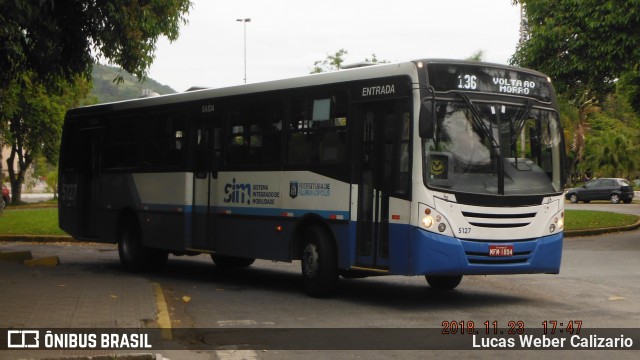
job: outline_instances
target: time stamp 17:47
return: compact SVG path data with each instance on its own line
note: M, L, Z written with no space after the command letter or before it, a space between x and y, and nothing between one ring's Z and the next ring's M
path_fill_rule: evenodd
M477 324L473 321L442 321L441 326L443 335L451 335L458 334L463 335L467 334L472 335L480 334L489 335L520 335L525 333L525 321L514 320L501 323L495 321L485 321L481 324ZM577 320L561 321L553 320L545 320L540 323L543 335L566 334L579 334L582 328L583 320Z

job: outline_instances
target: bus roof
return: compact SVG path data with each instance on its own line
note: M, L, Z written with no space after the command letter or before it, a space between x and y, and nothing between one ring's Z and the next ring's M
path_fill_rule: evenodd
M522 71L546 77L547 76L532 70L499 64L464 60L438 59L423 59L404 62L375 64L368 66L343 69L332 72L313 74L297 77L250 84L244 84L220 88L206 88L194 87L185 92L143 98L139 98L115 102L90 105L70 110L70 114L101 112L106 110L115 111L202 100L212 98L264 92L323 85L343 82L404 75L410 76L414 82L418 83L416 68L417 64L421 63L427 66L432 63L463 64L494 67Z

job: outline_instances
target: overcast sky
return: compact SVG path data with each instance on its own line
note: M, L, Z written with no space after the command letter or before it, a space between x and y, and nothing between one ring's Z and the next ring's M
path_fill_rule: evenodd
M172 43L163 38L158 41L155 60L149 71L150 77L181 92L192 86L219 87L242 84L244 76L243 23L235 21L240 18L251 18L251 22L246 23L247 67L247 82L258 82L305 75L311 71L316 60L322 60L342 48L348 51L345 63L360 62L375 53L380 60L403 61L424 58L444 58L465 59L480 50L484 51L483 60L506 64L514 52L519 38L519 7L511 5L511 0L331 0L316 1L296 0L238 0L228 1L194 0L194 5L188 16L189 23L182 27L179 39Z

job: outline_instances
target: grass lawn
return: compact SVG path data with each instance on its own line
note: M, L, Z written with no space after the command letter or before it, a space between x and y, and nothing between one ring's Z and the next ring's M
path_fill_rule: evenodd
M48 208L26 207L13 208L9 207L0 217L0 234L15 235L66 235L63 231L58 228L58 219L57 208L53 207ZM565 230L578 230L596 228L602 228L629 225L634 224L639 218L633 215L583 210L565 210Z
M28 208L12 209L9 206L0 216L0 234L13 235L66 235L58 226L58 216L56 207L42 208Z
M633 215L596 211L582 210L565 210L565 230L577 230L612 227L631 225L635 223L638 219L638 217Z

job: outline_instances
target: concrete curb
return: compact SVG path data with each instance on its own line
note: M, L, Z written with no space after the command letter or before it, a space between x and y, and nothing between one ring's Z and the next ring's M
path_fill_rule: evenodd
M72 237L67 235L0 235L0 241L13 242L45 242L49 243L66 242L83 242Z

